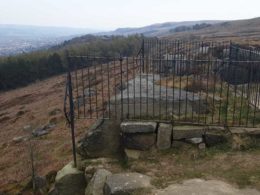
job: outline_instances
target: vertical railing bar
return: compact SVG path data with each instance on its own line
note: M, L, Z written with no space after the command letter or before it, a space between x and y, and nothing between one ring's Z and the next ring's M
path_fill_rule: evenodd
M234 86L235 84L234 88L235 86L234 90L235 94L233 105L233 113L232 122L232 126L234 126L235 119L236 107L237 92L237 85L235 82ZM233 65L233 78L236 83L236 69ZM238 58L238 51L236 48L236 54L235 59L237 62Z
M117 105L118 101L117 103L117 80L116 76L117 78L116 67L116 60L118 59L114 58L113 59L113 67L114 81L114 89L115 103L114 107L115 107L114 113L115 111L114 115L115 113L115 117L116 119L118 118Z
M84 89L85 91L84 80L83 68L84 69L82 66L81 71L81 75L82 87L83 99L83 103L84 109L83 107L84 111L84 117L86 117L86 109L85 106L86 108L85 103L85 93ZM83 61L82 57L81 60L82 61Z
M94 59L94 67L95 81L95 97L96 107L95 105L96 109L96 118L98 118L98 97L96 96L98 96L97 81L97 66L96 68L97 65L96 64L97 60L95 56L94 55L93 61Z
M217 65L218 67L218 62L217 57L213 62L213 58L212 61L213 65L212 67L212 71L214 71L214 76L213 87L214 85L213 90L213 100L212 107L213 105L212 112L212 120L211 120L212 122L210 123L214 124L215 107L215 101L216 85L216 71L215 69ZM213 53L215 52L214 50L216 46L217 45L213 44L212 51L212 59L213 57Z
M177 73L179 70L179 92L178 107L178 118L179 122L181 119L181 115L180 117L181 113L180 111L181 107L180 109L181 105L181 84L182 78L181 80L182 75L181 77L182 60L182 55L180 46L180 44L182 48L182 45L183 47L182 42L180 43L178 40L178 58Z
M119 119L123 120L124 116L124 112L123 107L124 103L123 105L123 70L122 65L123 59L120 55L119 61L120 65L120 87L121 101L121 118Z
M199 67L200 65L199 69L199 71L201 67L202 70L201 71L203 72L199 73L199 88L200 86L199 91L199 99L198 114L198 121L196 122L200 123L201 111L200 106L201 108L201 98L202 82L202 75L204 72L202 64L202 62L200 62ZM203 50L204 52L203 46L204 48L204 43L203 41L199 44L199 48L198 59L200 60L199 56L200 54L200 50L202 47L202 57L203 55Z
M229 93L230 87L230 83L227 79L227 88L226 99L227 97L226 106L225 121L225 125L228 126L228 115L229 99ZM232 55L231 57L232 48L231 50L232 46L232 42L230 42L229 49L229 54L228 69L228 73L227 75L231 74L230 73L230 68L233 63L232 60Z
M129 118L129 113L130 107L129 103L130 105L129 96L129 60L127 56L126 61L126 66L127 80L127 116L126 114L127 118L128 120Z
M103 70L103 63L104 63L102 59L101 64L100 70L101 72L101 86L102 90L101 88L102 102L102 116L104 120L105 114L105 110L104 105L105 107L104 102L104 81L103 77L104 79Z
M74 121L75 117L74 112L73 93L72 87L71 74L71 68L70 59L69 61L68 78L69 97L70 111L70 121L71 133L72 143L73 159L74 163L74 167L77 167L76 148L75 139L75 126Z
M87 78L88 76L88 90L90 91L91 82L90 79L90 68L91 66L92 68L92 61L91 59L90 63L90 67L88 65L87 69L88 71L87 75L88 74ZM92 119L92 96L91 95L87 98L89 98L90 112L90 116Z
M77 96L76 100L77 98L77 114L78 112L77 116L78 114L77 118L79 118L80 115L79 110L80 110L79 105L79 95L78 82L77 73L78 75L77 71L78 67L76 64L76 62L74 65L75 69L74 67L75 73L76 87L76 92Z
M136 109L135 111L136 105L136 100L135 102L136 97L135 99L136 96L135 91L136 86L135 85L136 79L135 72L136 60L138 60L133 57L133 76L134 80L133 87L134 85L133 89L134 101L133 100L134 108L134 119L136 115Z
M161 77L161 70L162 66L161 68L162 64L161 53L162 48L161 44L162 44L160 40L159 42L159 80L160 78L159 83L160 83L159 90L159 118L161 121L161 84L162 86Z
M168 69L168 55L169 57L168 50L168 44L165 40L165 48L166 46L165 51L167 56L166 63L164 63L164 73L165 73L167 74L163 76L166 76L166 107L165 105L166 109L165 107L166 111L166 120L168 120L168 73L167 75ZM164 60L165 62L165 59Z
M207 114L208 106L208 102L209 86L209 72L211 65L211 61L210 48L212 47L212 43L210 42L208 43L207 44L205 48L205 52L207 56L208 54L207 60L208 58L207 67L207 75L206 90L206 106L205 119L204 124L208 124L207 123L208 112Z
M108 110L109 108L108 115L109 120L110 118L111 113L111 109L110 105L111 107L110 92L110 63L108 57L107 60L107 77L108 81L107 79L108 85Z
M246 126L248 126L249 115L250 101L250 95L251 97L250 90L250 86L252 85L250 85L252 77L252 63L250 62L249 65L250 66L248 80L248 84L247 99L247 105L248 103L247 108L247 113L246 122ZM252 55L251 50L250 48L249 59L251 61L252 59Z

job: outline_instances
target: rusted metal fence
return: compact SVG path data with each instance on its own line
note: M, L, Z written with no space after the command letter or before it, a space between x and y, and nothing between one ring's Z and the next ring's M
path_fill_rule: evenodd
M74 139L74 119L100 118L109 119L115 118L123 120L147 120L166 121L178 124L216 125L254 127L260 123L260 100L259 96L260 68L260 54L259 50L244 47L228 42L217 43L209 42L191 42L175 41L171 42L153 39L142 42L140 51L137 56L131 57L120 56L116 57L78 56L68 56L69 69L67 78L66 93L64 108L66 116L72 128L72 135ZM74 149L75 151L75 141L73 141Z

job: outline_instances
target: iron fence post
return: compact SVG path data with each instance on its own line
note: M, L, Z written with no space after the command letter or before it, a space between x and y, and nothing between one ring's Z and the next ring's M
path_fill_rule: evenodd
M145 55L144 51L145 53L145 42L143 38L142 45L142 71L144 74L144 68L145 64L144 59Z
M74 110L73 93L72 87L71 74L71 67L70 60L68 57L68 75L67 73L68 81L68 85L69 99L69 103L70 109L69 113L70 121L71 135L72 141L73 157L74 165L76 168L77 164L76 154L75 137L75 126L74 119L75 121Z

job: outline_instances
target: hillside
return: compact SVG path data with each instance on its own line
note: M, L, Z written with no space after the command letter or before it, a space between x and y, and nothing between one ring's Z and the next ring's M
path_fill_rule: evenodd
M248 19L244 20L240 20L224 22L215 24L209 27L199 30L191 31L187 32L169 33L166 35L160 36L167 39L184 39L182 38L188 39L186 38L195 39L193 38L200 39L222 40L232 40L241 42L246 41L244 42L251 41L251 43L253 43L260 44L260 17L258 18Z
M178 27L183 26L193 26L193 25L205 23L210 24L214 24L223 22L224 21L216 20L203 20L199 21L192 21L174 22L170 22L155 24L150 25L138 28L119 28L114 31L99 33L97 34L100 35L123 35L125 36L135 34L142 34L145 36L150 36L148 37L156 36L160 36L168 34L171 30L173 30Z

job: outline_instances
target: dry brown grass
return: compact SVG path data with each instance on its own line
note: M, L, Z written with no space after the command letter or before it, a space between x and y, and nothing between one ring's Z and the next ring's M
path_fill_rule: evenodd
M51 121L57 122L56 127L47 135L40 138L34 139L36 168L37 174L42 176L53 170L59 170L67 163L72 160L71 141L71 135L63 114L63 104L65 89L65 81L66 75L62 75L38 82L26 87L6 92L0 94L0 144L0 153L1 157L0 162L0 188L12 194L16 192L22 187L21 182L29 178L30 174L29 159L29 151L26 142L15 143L11 140L15 137L26 135L26 133L23 129L24 126L29 125L33 127L38 127L47 124ZM93 87L97 90L97 104L95 97L92 97L92 117L96 116L96 109L100 113L105 107L105 103L108 99L108 93L111 97L115 94L116 86L121 83L120 72L120 67L118 62L109 65L110 87L110 91L108 91L107 65L97 66L96 71L90 67L89 73L85 68L83 72L84 82L84 88ZM76 122L76 139L82 138L87 128L94 123L95 119L81 120ZM126 76L126 63L121 64L124 72L123 82L129 75L129 80L133 74L133 64L130 60L129 65L130 70ZM78 80L78 88L81 96L83 92L83 83ZM77 75L78 79L83 75L78 70ZM83 106L79 110L82 117ZM74 89L74 98L78 92ZM72 77L75 84L75 73ZM55 114L56 110L61 111ZM90 114L89 109L86 114Z
M26 135L26 133L23 129L23 127L30 124L34 127L36 127L47 124L51 120L56 119L57 123L56 127L47 135L40 138L34 139L36 160L36 171L38 175L45 175L50 171L59 169L65 164L72 159L71 154L71 144L70 131L66 125L62 110L63 106L65 75L62 75L39 82L26 87L6 92L0 94L0 141L1 145L0 146L0 190L8 189L10 194L15 193L21 186L21 182L25 182L30 175L29 158L29 151L26 142L15 143L11 140L15 137ZM84 133L86 127L94 121L88 120L77 123L76 132L77 138ZM49 114L56 109L61 111L54 116Z
M205 151L201 151L191 146L185 146L187 147L176 149L171 149L165 152L155 151L143 154L141 159L129 165L131 171L136 171L151 176L153 179L153 184L159 188L164 188L173 183L179 182L186 179L196 178L213 179L223 180L224 181L243 188L246 187L252 187L260 190L260 150L237 151L233 151L226 148L212 148Z

